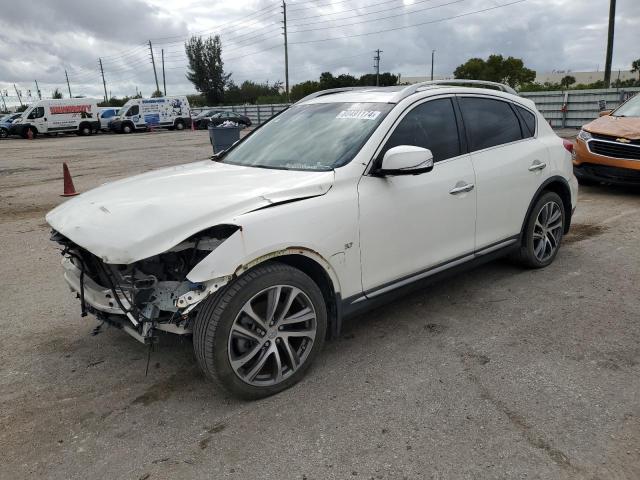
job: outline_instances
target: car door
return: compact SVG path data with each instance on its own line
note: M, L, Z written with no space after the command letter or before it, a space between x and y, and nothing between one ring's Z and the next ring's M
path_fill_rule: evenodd
M431 149L434 156L434 167L432 171L418 175L404 175L383 177L364 175L358 183L362 283L366 296L373 296L468 259L473 253L474 244L476 196L474 188L475 177L470 157L465 151L459 134L460 124L451 97L442 97L417 104L404 112L387 137L374 162L380 162L385 152L390 148L401 145L412 145Z
M536 191L547 175L545 169L548 162L548 153L546 148L535 136L535 131L531 132L521 115L513 103L501 98L484 96L462 96L458 99L468 138L469 148L476 176L477 206L476 233L476 251L512 239L519 234L530 203ZM534 115L527 111L527 115Z
M29 117L30 122L36 127L39 133L46 133L48 130L47 118L45 114L45 106L39 106L34 108Z

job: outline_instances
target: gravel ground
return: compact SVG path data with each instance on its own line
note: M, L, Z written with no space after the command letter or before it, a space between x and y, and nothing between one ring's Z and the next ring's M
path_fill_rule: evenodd
M58 257L42 215L62 200L61 161L68 161L77 189L84 191L106 181L159 167L206 158L211 153L206 132L166 132L158 133L0 141L0 298L0 479L42 478L61 479L259 478L264 479L640 479L640 305L638 301L640 278L640 191L602 186L582 188L574 225L553 265L541 271L524 271L500 260L430 287L347 323L342 338L329 342L316 365L299 385L273 398L249 403L228 397L202 376L195 363L190 342L164 335L145 376L147 350L121 331L107 328L94 337L95 320L80 317L79 306L63 282Z

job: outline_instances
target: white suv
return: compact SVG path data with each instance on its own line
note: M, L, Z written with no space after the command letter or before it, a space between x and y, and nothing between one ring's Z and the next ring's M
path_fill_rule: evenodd
M557 137L531 101L522 98L503 85L501 91L431 83L405 87L348 89L319 92L301 100L213 159L169 168L106 184L60 205L46 216L56 241L63 245L64 278L79 296L83 310L149 344L160 331L192 336L196 357L203 371L232 393L247 398L265 397L298 382L319 352L326 338L338 335L343 319L443 272L463 264L473 265L510 252L529 268L545 267L554 260L576 204L578 184L572 172L571 144Z

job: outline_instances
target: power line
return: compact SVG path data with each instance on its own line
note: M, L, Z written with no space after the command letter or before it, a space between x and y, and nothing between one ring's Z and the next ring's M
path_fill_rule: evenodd
M291 33L297 33L321 30L331 29L363 24L405 16L408 12L403 12L401 13L373 19L349 23L333 26L315 27L313 28L297 30L292 30ZM430 10L463 2L468 0L454 0L447 3L432 6L417 10L410 13L417 13ZM374 13L380 13L384 11L396 10L395 8L393 9L386 9ZM421 0L424 1L434 1L432 0Z
M421 26L438 23L446 21L486 12L513 5L527 1L528 0L516 0L511 2L487 8L464 13L429 21L385 29L370 32L319 39L294 42L290 42L290 44L305 44L314 43L360 37L400 30Z

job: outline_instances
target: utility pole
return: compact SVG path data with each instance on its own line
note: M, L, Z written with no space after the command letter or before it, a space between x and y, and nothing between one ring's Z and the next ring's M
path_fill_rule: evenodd
M167 95L166 90L166 81L165 72L164 53L164 49L161 50L162 62L162 68L163 84L164 96L166 96Z
M99 60L99 64L102 78L104 90L104 98L106 103L108 100L107 94L106 83L104 75L103 65L100 57Z
M435 50L432 50L431 61L431 81L433 81L434 77L434 64Z
M66 68L65 70L65 74L66 80L68 87L69 94L69 98L72 98L72 95L69 80Z
M18 99L20 103L20 106L23 107L23 103L22 102L20 93L17 88L14 82L14 88L16 92Z
M2 100L4 108L3 112L8 112L8 111L4 97L5 96L1 91L0 94L0 98L2 98Z
M379 80L380 60L380 53L382 53L381 49L376 49L378 50L375 50L376 55L374 57L374 68L376 72L376 86L379 86Z
M615 22L616 0L610 0L609 20L608 29L608 35L606 57L605 69L604 78L604 84L605 88L610 88L611 69L613 50L614 38Z
M288 49L287 26L287 21L286 4L285 0L282 1L283 19L284 46L285 58L285 85L286 91L287 101L289 101L289 80L288 57Z
M152 45L151 41L149 39L149 45L151 58L153 67L155 80L156 86L156 91L159 91L159 86L154 56L153 54Z
M35 80L36 90L38 97L39 101L40 100L42 99L41 94L41 92L39 88L37 80Z

